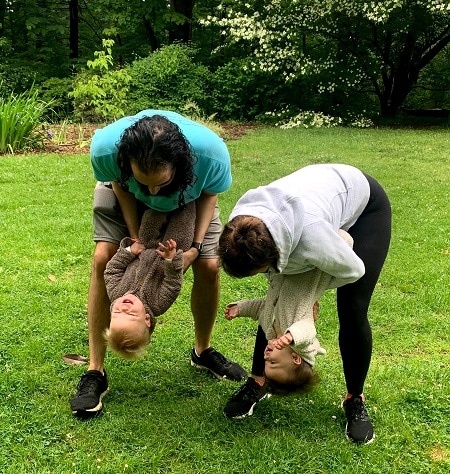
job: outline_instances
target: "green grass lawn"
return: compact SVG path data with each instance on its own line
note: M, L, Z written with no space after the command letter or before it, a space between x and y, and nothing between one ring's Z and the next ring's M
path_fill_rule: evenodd
M450 469L450 140L448 131L366 130L335 129L295 130L260 129L229 143L234 177L232 188L219 199L224 222L237 199L249 188L269 182L309 163L341 162L355 165L381 181L391 199L394 219L391 249L369 312L374 334L374 353L365 391L377 438L371 445L358 447L346 441L340 404L345 390L337 341L337 320L332 290L322 298L317 334L328 353L315 364L322 382L311 394L273 398L258 405L253 416L240 421L227 421L221 408L239 384L219 381L190 367L189 354L193 344L193 325L188 304L192 276L189 270L180 298L160 320L147 356L138 362L128 363L109 353L106 362L111 387L101 417L83 422L72 417L68 403L86 367L66 365L61 356L68 352L88 355L86 311L86 299L93 245L91 238L91 206L94 183L88 156L37 155L0 156L0 319L0 473L175 473L179 474L234 473L447 473ZM260 297L266 292L263 276L235 281L223 274L220 307L213 338L214 346L249 369L256 326L245 318L229 322L222 317L225 303L243 297Z

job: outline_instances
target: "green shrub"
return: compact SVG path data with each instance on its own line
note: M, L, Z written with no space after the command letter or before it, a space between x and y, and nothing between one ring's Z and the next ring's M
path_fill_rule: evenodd
M37 89L31 90L17 95L11 94L5 97L0 97L0 153L12 153L18 149L22 149L36 140L36 136L34 132L43 119L44 115L50 104L46 103L39 99Z
M131 78L126 69L110 70L113 66L112 49L115 41L108 39L104 39L103 42L104 51L95 51L95 59L87 62L88 70L83 71L75 77L73 89L68 95L74 99L74 115L77 120L89 122L101 122L114 120L124 115L124 109L126 105L126 99Z
M4 96L13 92L16 93L21 93L30 89L37 80L37 72L30 67L20 64L12 64L4 62L6 63L0 64L0 96Z
M187 46L179 44L173 44L161 48L145 58L134 61L129 70L132 80L130 88L128 108L131 114L148 108L176 110L180 112L186 103L193 102L200 108L201 112L207 115L212 113L210 92L211 86L211 74L207 68L194 62L195 50Z
M249 58L235 59L216 70L214 77L214 105L220 119L225 120L252 121L264 118L265 113L282 107L289 103L289 88L282 79L273 75L252 69Z
M69 78L59 78L53 77L41 83L38 90L40 98L45 102L52 102L52 107L50 120L55 121L64 120L70 117L73 113L73 105L72 101L69 97L69 92L73 91L73 81Z

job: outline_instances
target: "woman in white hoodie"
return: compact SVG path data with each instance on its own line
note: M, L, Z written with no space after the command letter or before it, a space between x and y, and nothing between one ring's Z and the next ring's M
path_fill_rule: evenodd
M219 241L219 256L223 269L233 277L246 277L269 270L287 275L301 273L317 268L331 276L330 287L337 288L337 310L340 324L339 341L347 390L343 406L347 420L346 436L355 443L369 443L375 438L374 431L364 403L363 387L370 364L372 349L372 335L367 315L371 297L388 251L391 233L391 207L385 192L376 180L351 166L340 164L319 164L305 167L270 184L250 190L240 198L232 212ZM227 416L234 418L232 410L241 418L247 406L250 415L255 403L266 396L267 389L257 387L250 378L244 387L234 394L226 408ZM264 350L267 344L263 331L259 331L255 345L252 374L264 377ZM353 250L338 234L339 229L346 230L354 240Z

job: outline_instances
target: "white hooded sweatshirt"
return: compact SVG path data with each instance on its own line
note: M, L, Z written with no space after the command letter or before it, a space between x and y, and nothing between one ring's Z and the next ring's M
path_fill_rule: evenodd
M277 271L286 275L306 272L314 268L318 268L332 277L328 287L335 288L356 281L365 274L364 263L338 234L339 229L349 230L362 213L370 198L370 189L368 181L362 172L354 167L342 164L318 164L308 166L269 184L248 191L239 199L230 216L230 220L238 215L255 216L264 222L276 244L280 255L277 265Z
M239 309L239 316L252 318L258 321L268 340L277 338L290 331L293 341L290 347L312 366L314 366L316 356L326 353L316 336L316 331L313 310L314 303L318 301L328 287L332 277L316 268L307 272L291 275L278 274L271 270L266 274L269 282L268 292L265 299L241 300L230 304L237 304ZM348 233L340 229L337 234L352 248L353 240Z

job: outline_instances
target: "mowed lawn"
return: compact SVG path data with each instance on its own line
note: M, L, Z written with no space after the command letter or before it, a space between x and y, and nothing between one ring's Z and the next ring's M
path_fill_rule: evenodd
M106 363L110 386L101 416L84 422L72 417L68 403L86 367L65 364L61 356L69 352L88 356L86 305L92 251L91 208L94 183L88 155L64 155L56 154L0 156L0 364L0 473L172 473L176 474L357 473L450 473L450 142L448 130L336 129L289 130L261 128L229 143L234 177L232 188L219 198L223 223L237 200L247 189L269 182L308 164L337 162L355 165L381 182L390 197L393 210L393 238L388 258L369 310L374 336L374 351L365 391L377 439L369 446L354 446L344 438L344 419L340 406L345 389L337 341L338 328L333 290L322 298L317 334L328 354L316 361L321 384L310 394L272 398L257 405L253 416L240 421L228 421L222 414L223 405L240 384L218 380L189 366L189 356L193 343L193 325L188 302L193 275L189 270L179 300L161 317L147 355L136 363L125 362L109 352ZM255 323L244 318L229 322L222 317L225 304L239 298L264 296L266 282L261 276L236 281L222 274L220 304L212 345L250 370Z

